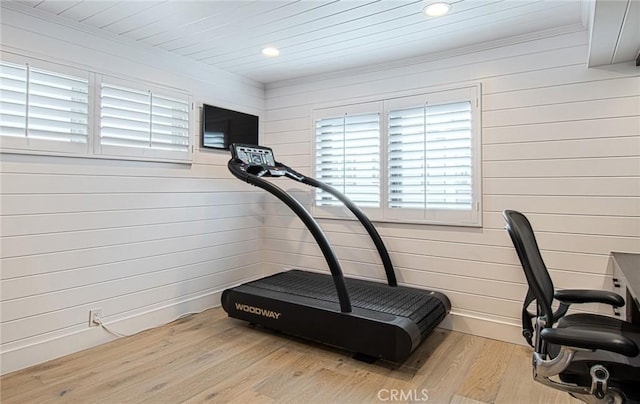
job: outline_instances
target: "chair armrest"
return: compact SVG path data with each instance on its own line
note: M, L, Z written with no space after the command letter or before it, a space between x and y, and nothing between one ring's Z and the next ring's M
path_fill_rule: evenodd
M565 289L563 290L555 290L554 297L559 301L570 304L575 303L601 303L608 304L615 307L622 307L625 303L624 299L618 294L614 292L603 290L591 290L569 289Z
M640 349L635 342L628 338L619 334L601 331L595 331L583 329L557 328L546 328L541 331L540 336L546 341L553 344L586 349L595 350L599 349L616 353L631 357L635 357L640 353Z

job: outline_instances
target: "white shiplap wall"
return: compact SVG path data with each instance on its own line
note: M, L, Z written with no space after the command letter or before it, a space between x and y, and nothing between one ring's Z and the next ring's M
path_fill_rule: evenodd
M580 31L548 32L535 38L522 38L514 44L490 44L481 49L425 59L405 60L392 65L267 85L265 143L273 147L278 159L306 174L312 174L312 110L316 108L425 92L432 87L470 82L482 83L483 229L382 223L377 226L389 249L401 283L443 291L452 299L453 310L443 326L466 332L521 343L519 313L527 287L501 216L502 209L518 209L529 215L553 278L558 288L610 288L611 280L610 251L640 252L640 70L629 64L587 69L587 33ZM309 233L282 207L273 200L265 224L265 261L271 271L294 267L325 270L326 266ZM347 274L381 280L384 273L370 241L358 224L349 221L321 220ZM287 186L309 205L311 191L291 184ZM586 311L604 311L603 307L587 306Z
M220 292L227 286L261 275L261 192L233 178L227 170L228 153L196 150L193 165L8 154L1 154L1 321L0 325L2 374L105 342L114 337L97 327L88 328L88 310L101 307L104 322L116 332L132 333L168 322L184 314L219 305ZM218 70L104 36L73 24L62 25L2 8L2 51L131 79L139 79L190 92L195 103L193 130L199 137L200 104L205 102L264 116L264 90L261 84Z

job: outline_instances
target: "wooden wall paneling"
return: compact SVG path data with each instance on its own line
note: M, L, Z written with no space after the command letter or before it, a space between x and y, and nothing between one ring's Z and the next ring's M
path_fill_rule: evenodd
M260 254L245 254L220 258L174 270L174 278L179 281L165 284L149 283L146 289L125 294L112 293L87 296L91 289L101 291L100 286L113 286L115 281L101 285L84 286L62 297L73 296L75 305L69 306L42 308L27 315L14 313L12 317L3 322L1 326L5 347L20 346L27 340L31 343L72 332L82 331L87 328L89 308L98 307L102 308L105 323L116 322L123 318L151 310L154 306L167 305L178 302L185 297L200 296L220 291L223 287L235 284L237 279L246 280L254 279L262 275L258 262ZM17 300L5 309L9 312L19 305L39 303L44 299L26 297ZM148 277L128 277L129 281L147 281ZM55 299L63 294L50 293L46 299ZM221 272L211 271L217 266L229 268ZM218 305L217 301L209 301L210 305ZM117 284L114 292L120 291ZM177 294L176 284L180 287ZM170 278L171 272L165 276ZM118 280L123 283L127 279Z
M262 275L261 224L263 193L235 179L226 168L230 153L201 150L196 142L193 164L185 164L13 154L3 153L0 165L2 201L0 216L2 238L1 263L2 319L2 373L102 343L112 338L106 331L88 325L88 313L91 308L102 307L104 319L117 331L132 333L169 322L187 311L202 310L219 305L220 293L224 288ZM2 36L3 54L26 58L36 65L41 61L74 67L125 80L140 81L191 93L193 103L192 131L197 143L200 132L200 105L205 102L264 116L264 89L262 84L203 64L186 63L182 58L105 36L73 22L60 24L3 7Z
M526 39L503 47L476 50L466 55L437 55L364 69L355 69L313 78L268 84L266 142L304 166L312 167L313 109L428 92L443 87L478 81L482 83L483 203L483 228L478 229L376 222L397 267L400 281L417 287L436 288L453 296L453 315L444 327L510 340L519 338L519 306L527 288L517 257L505 230L501 212L505 209L520 209L531 218L548 268L559 287L609 287L611 274L607 272L610 250L640 251L640 110L637 72L627 65L595 70L586 68L586 33L579 30ZM283 207L267 202L264 234L266 267L272 272L282 267L308 266L313 270L325 271L325 263L304 227ZM378 257L358 224L348 220L319 220L349 275L383 280ZM597 305L579 309L593 313L607 311ZM313 192L300 190L307 204ZM499 299L511 303L499 308Z

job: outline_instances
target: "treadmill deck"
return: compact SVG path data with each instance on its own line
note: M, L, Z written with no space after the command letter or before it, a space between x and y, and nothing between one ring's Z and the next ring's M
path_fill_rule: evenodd
M358 308L407 318L417 325L423 338L432 331L446 315L450 309L449 299L443 293L399 286L391 287L383 283L347 278L347 287L353 309ZM317 273L299 270L290 270L247 283L244 285L263 290L281 293L291 296L298 296L335 304L336 310L339 310L338 296L331 276L327 274Z

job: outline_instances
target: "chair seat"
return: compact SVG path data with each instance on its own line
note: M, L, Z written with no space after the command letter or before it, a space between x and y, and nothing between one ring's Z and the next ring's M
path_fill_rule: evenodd
M579 350L570 366L560 374L560 379L565 382L586 386L592 384L589 375L589 370L591 366L597 363L601 364L607 368L610 374L609 385L624 391L629 400L640 401L640 355L630 357L601 350L593 351ZM604 331L614 333L630 339L640 346L640 327L605 315L581 314L566 315L558 321L557 328L585 329L595 331ZM554 358L560 350L560 346L550 345L548 351Z
M600 329L607 330L620 330L621 332L634 333L640 332L640 326L616 318L603 315L581 313L577 314L570 314L560 319L558 325L559 327L588 326L594 326Z

